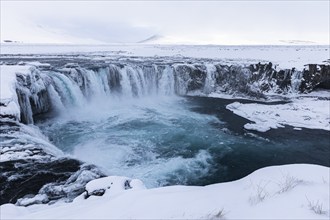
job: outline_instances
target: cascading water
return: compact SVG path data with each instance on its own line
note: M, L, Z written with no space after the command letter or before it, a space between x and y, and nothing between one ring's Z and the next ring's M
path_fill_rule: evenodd
M204 90L203 92L206 94L208 94L215 91L215 79L216 67L214 65L208 64L206 65L207 71L207 73L205 81Z
M83 106L84 102L84 97L81 90L80 89L76 83L70 78L62 74L56 73L50 73L49 77L50 76L54 83L55 88L59 93L61 97L61 100L64 100L65 105ZM52 99L52 97L49 98Z
M173 68L169 66L159 67L155 65L139 67L127 65L121 68L113 65L94 71L80 68L71 70L66 69L64 73L52 72L43 75L49 83L48 87L50 102L55 110L63 116L57 116L54 122L50 121L39 125L46 134L56 145L65 152L71 153L79 159L105 167L109 174L122 175L123 172L130 176L143 179L150 187L172 183L186 183L199 177L207 175L212 157L202 146L198 146L194 151L186 155L182 152L190 152L189 146L194 144L187 135L185 130L195 128L190 131L196 135L197 131L204 128L193 125L196 123L208 127L207 122L218 121L215 117L197 115L179 106L185 105L182 99L175 96L175 76ZM179 88L179 92L186 93L186 87ZM82 79L79 86L78 73ZM175 148L174 154L170 153Z
M147 63L134 63L125 62L121 63L109 64L89 68L81 67L76 64L68 64L61 68L54 68L54 70L49 70L41 71L35 68L28 77L29 79L22 78L19 82L17 87L20 100L21 111L23 122L29 123L33 123L33 114L37 114L48 111L48 107L44 109L46 100L58 97L45 94L38 94L46 87L51 85L57 93L63 105L67 107L71 106L82 107L89 101L97 99L106 99L110 97L119 96L129 98L152 96L191 95L207 95L213 92L219 91L223 91L229 94L235 94L253 96L260 98L266 96L263 94L289 93L297 93L302 85L303 73L299 71L293 71L289 70L277 72L270 67L265 65L260 65L247 67L237 66L225 66L214 63L198 63L194 64L178 63L153 64ZM53 100L49 102L58 104L59 100Z
M61 99L60 95L58 93L54 88L53 85L49 85L47 88L47 91L50 97L53 97L49 100L51 100L51 105L53 106L53 110L57 112L63 112L65 111L65 107L62 102Z
M314 149L315 143L322 147L328 143L323 132L314 132L312 139L309 134L302 138L298 150L295 137L296 131L289 130L280 135L274 134L257 135L243 130L243 125L248 122L226 110L225 106L233 102L219 99L186 97L186 95L206 95L218 91L223 91L229 94L239 94L260 97L257 95L290 92L295 93L300 90L304 73L297 71L277 72L266 65L246 66L228 66L215 63L165 63L117 61L112 63L90 64L85 61L79 64L55 64L50 68L44 69L35 67L28 75L18 76L16 87L21 111L21 121L30 124L35 122L53 144L66 153L76 158L102 167L108 175L121 175L141 179L149 187L176 184L185 184L202 185L237 179L261 167L282 163L302 162L328 165L328 159L306 153L298 157L291 157L304 148L304 152L315 151L317 155L327 155L324 149ZM103 176L91 174L91 178L84 181ZM278 157L279 149L287 153ZM54 190L57 186L49 187Z
M109 175L124 175L141 179L150 187L171 184L200 184L218 182L220 178L228 177L226 165L221 162L233 149L237 144L237 136L229 133L223 120L212 114L202 114L191 110L196 108L192 103L175 95L184 95L192 93L207 94L217 91L219 83L219 76L224 77L226 73L219 73L219 67L211 63L194 65L190 64L158 65L154 64L146 65L124 63L124 64L111 64L102 67L89 69L77 66L60 69L42 74L43 80L49 83L47 87L51 104L59 115L53 119L39 122L38 125L58 148L84 161L98 165L106 169ZM260 80L249 85L239 85L236 78L224 79L222 83L234 84L238 87L251 88L256 92L268 78L265 73ZM244 140L246 146L264 146L273 145L264 140L251 138ZM245 78L249 77L249 69L242 69ZM232 70L228 69L225 71L237 71L238 68ZM301 74L294 75L299 78Z

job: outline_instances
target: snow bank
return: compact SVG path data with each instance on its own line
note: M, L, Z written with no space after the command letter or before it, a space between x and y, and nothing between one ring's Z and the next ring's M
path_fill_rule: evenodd
M256 130L262 132L268 131L272 128L274 129L288 125L300 128L321 129L330 131L330 100L320 100L317 98L300 97L300 98L293 99L291 103L275 105L255 104L257 103L249 104L244 104L237 102L228 105L225 107L238 115L254 122L255 123L249 123L244 125L244 128L251 130Z
M116 188L116 194L110 193L100 196L91 196L86 199L80 196L71 203L59 203L52 205L35 205L27 207L18 207L11 204L1 205L1 219L329 219L329 168L317 165L297 164L268 167L258 170L244 178L233 182L216 184L203 187L189 186L173 186L150 189L145 189L141 185L134 190L130 189L124 190L124 181L129 178L119 177L108 177L92 181L87 185L88 191L106 187Z
M142 182L143 181L141 181L137 179L130 179L125 177L117 176L110 176L108 177L100 178L92 181L87 184L85 188L86 192L84 196L85 198L91 196L95 195L110 196L110 197L120 193L125 190L132 189L136 190L137 189L144 189L146 188Z
M46 91L46 86L45 82L41 79L40 74L39 68L47 69L50 68L50 64L43 63L37 62L18 62L18 65L0 65L1 79L1 86L0 113L1 117L14 119L25 123L32 124L33 122L33 114L42 113L45 109L49 107L46 102L48 101L47 97L41 93ZM35 109L34 108L30 105L34 105Z

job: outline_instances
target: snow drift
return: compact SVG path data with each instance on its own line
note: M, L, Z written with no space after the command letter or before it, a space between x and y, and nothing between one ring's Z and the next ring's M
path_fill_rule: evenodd
M145 189L140 181L122 177L107 177L89 182L86 186L86 192L82 194L71 203L60 203L52 205L35 205L27 207L18 207L11 204L1 205L1 219L329 219L329 168L315 165L300 164L302 165L288 165L269 167L258 170L244 178L233 182L210 185L202 187L188 186L173 186L151 189Z

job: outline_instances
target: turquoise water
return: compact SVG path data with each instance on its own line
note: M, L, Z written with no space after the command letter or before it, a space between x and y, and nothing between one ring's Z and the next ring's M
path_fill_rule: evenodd
M289 127L262 133L244 130L243 126L247 120L233 114L224 108L235 100L230 100L195 97L148 97L146 98L102 100L95 102L84 108L71 109L46 119L39 119L38 125L41 129L58 148L78 159L98 165L110 175L118 175L141 179L149 187L179 184L202 185L237 179L265 166L294 163L311 163L329 166L330 143L329 132L324 131L303 129L302 131L296 131Z

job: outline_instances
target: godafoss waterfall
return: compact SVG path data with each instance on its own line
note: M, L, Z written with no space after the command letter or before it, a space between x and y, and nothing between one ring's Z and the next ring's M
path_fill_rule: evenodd
M174 185L206 185L239 179L262 167L298 163L305 163L329 166L329 117L313 118L313 104L307 107L292 101L291 97L303 97L326 107L329 101L329 96L314 97L312 92L329 89L330 75L330 65L307 64L303 70L289 69L276 69L272 63L236 64L225 64L220 61L205 59L187 59L183 57L165 57L143 58L135 57L94 59L76 56L5 56L1 58L1 157L0 168L1 204L12 203L25 206L33 204L52 203L62 200L69 202L85 191L85 185L91 180L107 176L125 176L143 181L147 188ZM281 121L281 111L290 111L289 117L297 117L303 111L302 122L294 123L287 119ZM261 117L266 114L275 122L265 129L260 127L268 122ZM241 109L250 106L256 108L250 115ZM258 105L271 110L257 110ZM129 182L125 182L125 187L132 188Z

